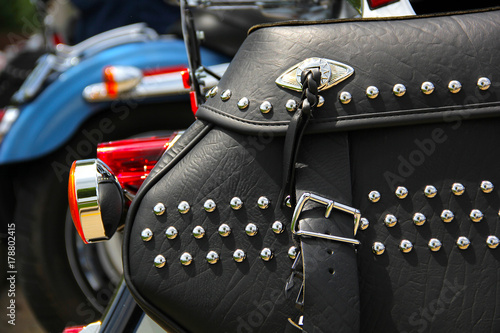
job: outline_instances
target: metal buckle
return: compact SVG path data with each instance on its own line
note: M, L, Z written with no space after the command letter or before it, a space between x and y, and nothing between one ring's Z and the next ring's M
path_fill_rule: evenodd
M359 245L359 241L355 239L336 236L301 230L297 230L297 223L299 216L308 200L311 200L324 205L327 206L325 214L325 218L329 218L330 215L333 208L354 215L354 235L356 235L359 225L361 214L359 210L336 202L312 193L304 193L298 201L293 214L291 227L294 234L300 236L313 237Z

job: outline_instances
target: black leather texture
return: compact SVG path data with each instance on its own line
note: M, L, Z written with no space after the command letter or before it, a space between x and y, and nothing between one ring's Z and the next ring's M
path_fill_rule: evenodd
M500 248L489 248L485 240L490 236L500 236L499 216L500 160L495 150L499 142L500 111L499 92L500 11L437 17L272 27L252 32L219 84L219 92L230 88L233 96L224 103L217 94L198 110L199 119L160 160L138 193L128 212L124 237L124 275L131 292L144 310L165 328L175 332L294 332L288 318L297 323L303 314L305 332L500 332ZM355 75L321 94L326 104L314 110L297 152L295 183L297 197L308 191L359 209L370 225L355 236L361 243L357 248L345 243L293 236L290 224L293 210L278 201L282 187L285 134L292 113L283 108L287 99L299 100L299 93L278 87L273 81L290 67L309 57L323 57L346 63L355 69ZM335 210L327 220L322 205L308 204L298 220L300 229L354 238L353 217ZM284 293L293 262L286 253L291 246L300 246L304 255L292 288ZM364 91L368 85L375 85L381 90L377 99L367 99ZM446 88L450 80L460 80L463 89L455 95ZM429 96L419 91L423 81L432 81L436 88ZM393 95L392 88L397 82L405 85L408 91L401 98ZM483 76L492 80L489 90L478 90L476 81ZM348 105L338 102L339 92L348 90L354 98ZM274 105L273 111L263 115L258 107L266 99ZM222 222L230 225L231 235L222 238L217 231ZM235 104L242 97L249 97L250 107L242 112ZM275 256L267 262L260 258L262 248L270 248ZM443 222L440 215L447 208L456 216L450 223ZM228 204L233 197L240 197L244 206L236 211ZM210 265L205 258L209 251L217 251L219 262ZM468 249L459 249L456 243L461 235L471 241ZM491 181L495 187L489 194L479 189L482 181ZM411 241L413 248L407 254L398 249L402 240ZM233 251L243 249L247 258L241 262L233 261ZM474 208L485 214L481 221L473 222L469 216ZM435 186L438 195L429 199L423 192L427 185ZM304 306L298 310L295 300L303 283ZM275 221L281 221L286 230L278 235L270 228ZM258 227L258 234L249 237L244 228L251 222ZM181 265L180 256L187 251L194 258L190 265ZM414 213L423 213L427 219L420 227L413 222ZM261 210L256 201L263 195L271 201L269 207ZM167 239L164 232L172 225L179 232L175 239ZM462 196L451 193L454 182L466 187ZM152 263L158 254L167 259L164 267L158 268ZM197 225L204 228L205 236L196 240L192 232ZM428 244L434 238L443 244L438 251L430 251ZM147 227L154 232L151 240L143 241L140 234ZM386 214L393 214L398 222L390 228L384 221ZM377 242L385 245L385 251L377 256L371 247ZM214 200L217 208L209 213L203 208L208 199ZM378 202L370 201L368 195L374 189L382 195ZM189 202L189 211L183 215L177 208L182 201ZM402 185L409 193L401 200L394 193ZM161 216L152 212L158 202L167 208Z

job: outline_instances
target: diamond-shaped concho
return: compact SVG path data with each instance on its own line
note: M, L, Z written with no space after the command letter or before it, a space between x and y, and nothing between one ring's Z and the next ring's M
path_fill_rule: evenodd
M335 85L344 80L354 73L354 69L348 65L335 61L329 59L313 57L314 58L309 58L290 68L275 81L277 85L286 88L297 91L302 91L301 76L302 72L308 69L319 68L321 73L320 87L318 87L319 91L325 90Z

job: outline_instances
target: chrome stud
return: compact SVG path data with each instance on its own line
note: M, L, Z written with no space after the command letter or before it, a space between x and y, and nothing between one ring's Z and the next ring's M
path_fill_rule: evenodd
M483 214L480 210L476 209L473 209L470 214L470 219L474 222L480 222L483 218L484 215Z
M416 226L421 226L426 222L426 218L424 214L418 212L416 213L415 213L413 217L413 221Z
M161 268L165 266L166 260L164 256L162 255L157 255L154 259L154 266L157 268Z
M382 255L385 251L385 245L383 243L379 242L374 242L372 246L372 250L374 254L378 255Z
M209 90L205 93L205 97L207 100L211 97L210 94L210 90Z
M480 184L481 190L485 193L489 193L493 191L494 187L494 185L489 181L482 181L481 186Z
M491 86L491 82L488 78L484 77L478 78L477 85L480 90L487 90Z
M263 209L267 209L269 206L270 202L268 198L264 196L260 196L257 202L259 208Z
M361 230L366 230L369 226L369 221L368 219L363 217L364 218L361 218L360 222L360 226Z
M458 248L462 250L464 250L468 248L470 244L469 238L462 236L458 238L456 242Z
M249 105L249 101L247 97L245 97L241 98L238 102L237 105L240 110L242 110L246 109Z
M465 190L465 187L460 183L454 183L452 186L452 191L454 195L459 196L463 194Z
M243 262L245 260L246 256L245 252L243 250L239 249L238 249L234 251L233 255L233 259L237 262Z
M285 205L289 208L293 207L292 206L291 201L291 197L289 194L287 197L286 195L285 201Z
M427 81L422 83L421 88L422 93L423 93L427 95L432 94L435 88L432 82Z
M154 206L153 210L155 214L156 215L158 216L163 215L166 209L163 203L158 203Z
M176 238L178 234L178 232L176 228L172 226L171 226L166 229L165 234L166 237L171 240Z
M390 214L387 214L384 219L384 222L387 227L394 227L397 223L397 219L394 215Z
M298 105L296 101L291 99L286 102L285 107L288 112L293 112L297 110Z
M229 236L231 232L231 228L226 224L221 224L218 229L218 232L221 237L227 237Z
M352 99L352 95L348 92L346 91L342 91L339 97L339 99L342 104L346 104L350 103Z
M141 239L146 242L150 241L152 239L153 235L152 229L146 228L141 232Z
M323 106L325 102L325 100L323 96L319 95L318 94L318 98L317 107L319 108Z
M413 245L411 241L404 239L400 242L399 249L404 253L408 253L413 249Z
M209 264L216 264L218 262L219 258L219 257L218 253L214 251L207 252L206 259Z
M196 226L195 228L194 226L192 233L194 237L194 238L199 239L203 238L205 234L205 232L204 228L200 226Z
M262 260L267 261L271 260L273 258L273 254L271 249L269 248L263 248L260 254Z
M296 259L296 258L298 251L297 247L293 246L291 246L288 250L288 254L289 258L293 260Z
M188 202L186 201L181 201L178 206L178 210L181 214L185 214L189 212L190 206Z
M493 249L497 248L500 242L499 238L497 236L491 235L487 237L486 243L489 248Z
M448 223L452 221L454 217L454 215L452 211L448 210L443 210L440 216L443 222Z
M277 234L281 234L284 230L285 228L282 222L278 221L275 221L272 226L272 228L273 232Z
M437 189L433 186L431 185L427 185L424 190L424 193L427 198L433 198L435 197L437 193Z
M245 228L245 231L248 236L255 236L258 232L258 227L254 224L253 223L249 223Z
M217 95L218 91L218 86L214 86L214 87L210 89L210 97L215 97Z
M406 87L402 84L395 84L393 88L393 92L395 96L399 97L403 96L406 92Z
M451 93L457 93L461 90L462 86L460 82L456 80L449 81L448 88Z
M395 192L395 194L399 199L403 199L406 198L408 194L408 190L404 187L403 186L398 186Z
M260 111L264 114L265 114L269 113L272 109L272 104L270 102L266 101L264 101L260 106Z
M182 265L187 266L191 264L193 260L193 258L191 254L187 252L184 252L180 257L180 261Z
M373 86L369 86L366 90L366 94L368 98L373 99L374 99L379 95L379 91L377 87Z
M429 249L434 252L439 251L442 245L441 241L435 238L431 238L428 244Z
M228 89L227 89L223 91L222 92L220 96L222 101L226 101L230 99L232 95L232 92Z
M371 191L368 195L369 200L374 203L378 202L379 201L381 196L379 192L377 191Z
M204 206L205 211L209 212L213 212L216 208L216 204L213 199L209 199L205 201Z
M237 210L241 209L243 205L243 201L238 197L233 197L230 202L230 205L233 210Z

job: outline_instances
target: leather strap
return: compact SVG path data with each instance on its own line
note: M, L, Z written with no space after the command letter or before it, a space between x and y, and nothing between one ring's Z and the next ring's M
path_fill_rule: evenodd
M358 332L360 319L358 273L354 246L350 244L316 238L299 237L303 263L304 331L310 332ZM304 164L296 170L296 184L297 198L305 192L311 192L343 204L351 205L352 199L348 141L346 133L334 135L310 136L304 137L298 160ZM334 209L328 219L324 218L325 206L320 207L314 203L306 205L299 222L299 229L349 238L354 238L354 227L353 216ZM309 160L315 163L308 164Z

